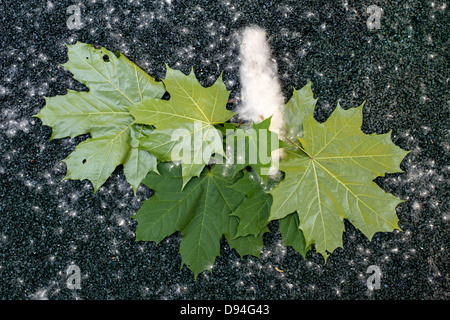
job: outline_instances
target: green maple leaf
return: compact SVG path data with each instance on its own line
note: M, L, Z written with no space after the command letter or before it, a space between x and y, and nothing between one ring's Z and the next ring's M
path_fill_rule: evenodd
M183 179L180 166L172 163L159 163L158 168L160 174L150 173L142 182L154 190L155 194L143 203L142 207L132 218L136 219L138 223L136 234L136 241L153 241L158 243L166 237L176 232L181 232L180 252L183 264L187 265L192 271L196 277L200 272L211 269L216 258L220 252L220 240L224 235L231 248L235 249L240 255L252 254L258 256L263 245L262 236L236 237L237 228L239 222L237 218L230 215L244 199L245 195L228 187L237 181L241 176L223 175L224 165L213 165L211 169L206 166L200 176L192 178L182 190Z
M164 85L156 81L124 56L119 53L114 54L104 48L96 49L91 45L79 42L67 46L69 60L63 66L74 75L74 78L88 87L90 92L80 92L69 90L65 96L46 97L46 106L35 116L42 120L43 124L52 127L53 132L51 139L76 136L89 133L91 137L79 144L74 151L64 160L67 166L67 174L64 179L82 180L87 179L91 181L95 192L108 178L118 165L123 164L125 176L135 192L140 183L150 170L156 170L156 158L147 152L138 148L140 137L144 136L153 130L147 126L136 123L126 108L146 98L160 98L164 93Z
M175 129L157 130L139 140L140 146L143 150L147 150L161 161L176 161L181 163L183 180L183 187L192 177L197 176L201 173L206 164L208 164L213 154L219 155L223 154L223 138L219 131L213 126L204 126L197 123L184 123Z
M234 113L226 109L229 94L220 76L212 86L204 88L196 78L193 69L189 75L185 75L181 72L167 67L166 77L163 81L170 96L170 100L145 99L129 108L136 122L155 126L156 130L148 137L141 139L141 147L156 155L162 161L182 161L183 187L191 177L198 176L214 153L223 154L223 148L221 132L214 126L223 123L232 117ZM181 156L177 150L184 148L185 152Z
M264 181L262 181L258 175L252 172L244 171L244 176L231 186L229 187L245 195L245 199L241 203L231 214L239 218L239 225L236 233L236 237L240 237L250 235L257 237L263 232L267 232L267 220L268 220L272 203L272 196L264 191Z
M227 159L232 159L235 166L235 172L237 172L248 166L251 166L255 172L259 174L266 183L270 167L277 164L273 162L272 156L272 152L287 146L282 140L279 140L278 134L269 130L271 120L271 116L261 122L256 124L253 123L250 128L246 128L228 129L231 133L226 136L227 154Z
M306 254L309 250L311 246L306 246L305 238L302 231L299 227L299 221L297 213L292 213L278 220L279 224L279 228L282 238L282 244L285 246L290 246L292 247L305 258Z
M298 213L299 227L303 232L306 247L314 243L317 252L321 253L325 258L338 247L342 247L343 219L347 219L370 239L376 232L391 231L398 228L395 208L402 201L379 188L373 179L386 173L402 172L399 165L407 153L392 143L390 133L379 135L374 134L366 135L360 129L362 122L362 106L345 110L338 104L337 108L325 123L319 123L315 120L311 111L303 118L303 138L298 138L295 149L287 150L286 157L280 164L280 169L285 172L285 178L270 192L274 198L269 220L281 219L294 212Z
M308 82L304 87L299 90L294 89L293 94L291 98L286 105L284 111L284 115L285 125L284 132L285 138L296 141L297 138L302 136L302 126L304 118L308 113L313 112L317 101L317 99L314 99L312 90L311 89L311 82Z

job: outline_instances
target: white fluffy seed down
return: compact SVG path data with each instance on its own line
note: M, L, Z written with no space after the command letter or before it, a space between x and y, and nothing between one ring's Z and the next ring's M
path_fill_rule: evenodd
M270 130L283 136L284 122L284 99L278 77L278 73L276 61L271 56L271 52L269 44L266 37L266 33L262 28L255 26L251 26L243 29L240 39L240 59L241 63L240 67L241 101L236 110L240 117L247 121L252 121L258 123L271 116L271 121ZM274 164L270 169L268 175L274 175L279 173L277 164L279 159L282 154L282 150L274 150L272 153L272 163Z
M243 29L240 39L240 56L241 60L240 71L241 95L241 101L236 111L242 119L258 123L272 115L270 130L277 133L282 134L284 115L283 117L284 99L278 78L277 65L275 61L271 56L271 51L266 36L266 32L258 26L251 26Z

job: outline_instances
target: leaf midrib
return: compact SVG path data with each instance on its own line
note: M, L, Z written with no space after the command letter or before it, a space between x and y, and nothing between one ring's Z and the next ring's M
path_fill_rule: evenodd
M185 89L178 81L176 78L174 80L177 85L189 98L195 106L202 114L204 118L204 119L207 120L202 122L206 122L210 123L211 121L206 115L195 100L193 98ZM196 120L198 120L197 118Z
M332 138L327 142L325 144L318 152L313 155L313 158L316 158L322 151L326 149L331 142L345 129L348 129L347 126L350 121L357 115L357 112L354 112L349 119L346 119L346 121L342 126L340 130L336 132ZM312 126L309 126L311 131L311 138L314 143L314 136L312 133ZM326 130L329 128L326 126L324 126L325 130ZM335 121L336 121L336 119L332 119ZM329 121L329 120L330 119L326 120Z
M86 59L80 58L81 62L82 61L90 67L90 68L96 72L102 77L117 91L121 94L128 100L129 100L131 104L135 103L123 92L117 87L106 77L99 71L92 66ZM108 68L106 68L108 70L108 74L109 72ZM92 53L90 53L91 55L92 58Z
M111 151L112 150L112 146L115 140L116 139L120 136L133 125L135 124L133 123L131 123L110 140L108 143L92 155L87 159L86 163L90 160L94 158L97 154L101 152L106 148L109 146L110 146L110 152L109 151L108 156L106 159L108 158ZM105 165L106 161L106 160L105 161L103 164L102 169L102 171ZM96 140L94 137L94 139L90 141L94 141ZM82 168L83 166L79 167ZM87 139L86 141L88 141Z
M365 202L361 199L360 199L358 195L354 193L351 189L347 187L347 185L343 182L323 165L314 159L313 161L325 171L340 184L357 199L357 201L361 203L365 206L377 216L387 223L395 228L397 227L387 220L375 210L371 207ZM368 225L365 221L363 214L361 210L359 210L360 215L366 226Z

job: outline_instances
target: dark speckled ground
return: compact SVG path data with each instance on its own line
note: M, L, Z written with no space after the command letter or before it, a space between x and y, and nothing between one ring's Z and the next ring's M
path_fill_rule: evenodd
M449 299L449 150L449 25L448 4L444 1L345 1L240 1L232 0L210 1L105 1L80 1L83 26L79 29L68 29L66 9L73 1L4 1L0 3L0 212L0 299L393 299ZM401 166L406 172L377 179L380 187L407 201L397 207L402 232L376 234L371 242L347 222L343 249L336 250L323 266L320 255L309 252L304 260L291 248L281 246L276 224L269 225L273 232L265 237L266 246L260 260L251 256L242 259L224 243L211 275L203 273L196 283L187 267L180 270L179 235L171 236L159 245L134 241L135 221L129 219L152 191L142 188L135 199L119 167L95 197L88 181L59 181L65 176L65 167L61 162L84 137L48 141L52 130L31 117L45 105L43 97L64 94L68 88L83 90L59 64L66 62L66 43L81 41L101 45L113 51L120 51L154 77L165 77L164 63L187 73L192 65L203 85L211 84L223 69L225 82L234 97L240 92L235 33L248 24L257 24L267 29L278 66L285 96L289 98L293 87L299 88L311 79L314 93L319 99L315 117L323 122L339 100L344 107L358 106L366 99L363 130L368 133L383 133L393 130L393 141L403 149L412 150ZM82 274L80 291L66 288L66 269L72 263L79 266ZM366 285L368 265L378 265L382 272L381 289L370 291ZM380 29L368 30L366 8L374 4L383 9Z

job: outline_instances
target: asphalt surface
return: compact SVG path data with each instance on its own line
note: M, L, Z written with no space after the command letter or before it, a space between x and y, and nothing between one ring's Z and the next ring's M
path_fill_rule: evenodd
M92 1L78 2L82 25L73 29L66 23L72 13L66 11L73 1L1 1L0 6L0 246L0 299L378 299L449 299L449 139L449 9L446 1L237 1L233 0L211 1ZM33 116L44 106L43 96L64 95L67 89L86 90L59 65L67 61L65 43L88 42L121 52L155 78L164 78L166 64L187 73L192 65L203 86L211 85L221 72L232 98L239 96L238 53L236 34L250 23L266 28L279 70L284 96L289 99L293 87L300 88L310 80L318 102L315 115L319 121L324 121L339 101L344 108L358 106L365 100L363 131L367 133L385 133L392 129L393 142L405 150L413 150L401 164L405 173L388 175L375 180L381 188L407 201L396 207L402 231L376 234L371 242L347 221L343 249L337 249L324 264L321 256L310 250L305 260L291 248L282 246L277 224L271 223L261 258L247 257L242 259L223 242L220 256L216 261L212 274L202 273L196 282L188 267L180 268L179 235L175 234L159 244L134 241L136 222L129 218L153 192L141 186L135 199L120 166L96 195L88 181L61 181L65 174L65 165L61 162L84 137L48 141L52 131ZM73 263L81 269L81 289L68 289L66 270ZM369 291L367 270L373 264L381 269L380 288ZM367 7L375 5L382 9L380 28L369 29Z

